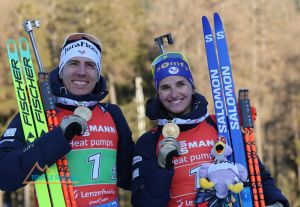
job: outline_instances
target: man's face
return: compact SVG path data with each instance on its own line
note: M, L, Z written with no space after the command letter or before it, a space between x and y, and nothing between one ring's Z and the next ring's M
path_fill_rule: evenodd
M96 66L96 64L88 58L84 57L74 57L68 61L62 70L59 76L63 81L63 83L66 88L68 92L74 95L84 95L88 94L92 92L98 80L98 72Z

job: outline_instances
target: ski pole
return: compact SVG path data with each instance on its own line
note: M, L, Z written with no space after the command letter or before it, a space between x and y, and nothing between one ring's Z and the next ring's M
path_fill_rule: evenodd
M59 171L65 180L64 179L65 184L67 187L70 205L73 207L75 207L77 206L76 201L74 196L74 192L72 182L70 175L69 169L68 166L68 162L66 156L63 156L62 158L57 161L58 168L59 166L61 170ZM56 115L56 111L54 109L55 115L54 113L50 114L52 115L53 125L54 127L58 127L59 125L59 123Z
M250 134L251 148L253 161L254 165L256 181L258 190L259 199L260 203L260 207L265 207L265 202L263 190L261 177L260 173L259 162L257 154L257 152L255 140L253 128L251 128L250 131L251 132ZM257 119L256 118L256 109L253 107L251 107L252 119L253 120ZM246 98L249 100L248 98L248 94L247 92ZM250 106L250 101L249 104Z
M39 84L43 103L47 118L49 129L50 130L59 125L57 118L56 112L56 108L51 88L49 81L49 74L44 72L43 68L37 48L33 32L33 28L39 28L40 24L39 20L26 20L24 23L24 27L25 31L29 34L32 45L37 62L39 70L38 76L39 78ZM57 161L57 165L60 177L61 177L61 183L64 196L67 207L71 206L74 207L76 206L76 202L74 197L74 193L71 180L69 173L64 173L70 171L68 170L67 161L65 157ZM67 183L65 182L67 179Z
M246 154L248 163L249 173L250 180L253 197L253 201L254 207L259 207L259 201L257 185L255 175L254 165L253 161L251 148L250 133L251 127L253 126L251 114L247 110L245 96L245 91L243 90L239 90L239 101L241 113L242 123L242 131L244 135L244 139Z
M242 120L242 125L245 143L246 152L247 156L249 171L250 175L251 189L252 187L254 206L257 207L265 207L265 203L261 179L258 159L255 141L253 128L254 128L253 120L255 120L256 116L255 110L251 108L250 102L247 89L242 89L244 90L239 90L239 99L240 109Z

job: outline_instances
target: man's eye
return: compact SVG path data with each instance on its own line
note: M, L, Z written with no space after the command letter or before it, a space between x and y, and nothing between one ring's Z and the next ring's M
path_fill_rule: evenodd
M92 68L96 68L96 65L92 63L90 63L86 65L88 66L86 67Z
M96 68L95 64L88 64L88 67L92 68Z
M71 66L75 66L79 64L76 62L69 62L70 67Z

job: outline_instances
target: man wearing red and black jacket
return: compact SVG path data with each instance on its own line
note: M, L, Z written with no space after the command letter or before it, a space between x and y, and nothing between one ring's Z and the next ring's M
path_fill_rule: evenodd
M59 159L66 155L70 172L73 181L73 186L76 202L78 207L93 206L101 207L108 206L118 206L118 187L129 190L131 186L131 174L133 142L131 132L121 110L117 105L99 102L108 94L105 81L101 74L101 60L102 48L99 40L91 35L83 33L76 33L67 37L61 51L59 67L50 73L50 81L57 108L57 114L60 126L40 137L30 144L26 144L19 113L15 116L2 136L0 142L0 189L4 191L13 191L24 186L24 180L29 181L42 173L36 168L30 176L29 174L36 162L41 167L53 165ZM92 115L89 121L79 116L74 115L74 111L78 106L83 107Z

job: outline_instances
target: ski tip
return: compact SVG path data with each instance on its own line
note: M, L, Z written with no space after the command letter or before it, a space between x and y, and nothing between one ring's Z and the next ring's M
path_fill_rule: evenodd
M29 46L26 38L24 37L20 37L19 40L20 50L23 51L24 51L28 50Z
M223 24L220 16L216 11L214 14L214 24L217 31L221 30L225 30L223 28Z
M6 41L6 45L7 44L15 43L15 40L13 39L9 39Z
M23 41L27 41L28 40L24 37L20 37L19 40L19 42Z
M214 23L221 26L221 28L222 26L223 28L222 23L220 16L216 11L214 14Z
M202 24L204 25L205 24L209 24L208 18L206 16L202 16Z
M205 16L203 16L202 19L202 28L205 36L206 35L212 33L210 24L208 18Z
M214 15L214 19L220 19L220 16L217 11L216 13L215 11Z
M11 39L8 39L6 43L7 51L10 53L15 53L13 52L17 51L16 43L15 40Z
M218 12L215 12L214 14L214 18L219 17L220 19L220 16Z

